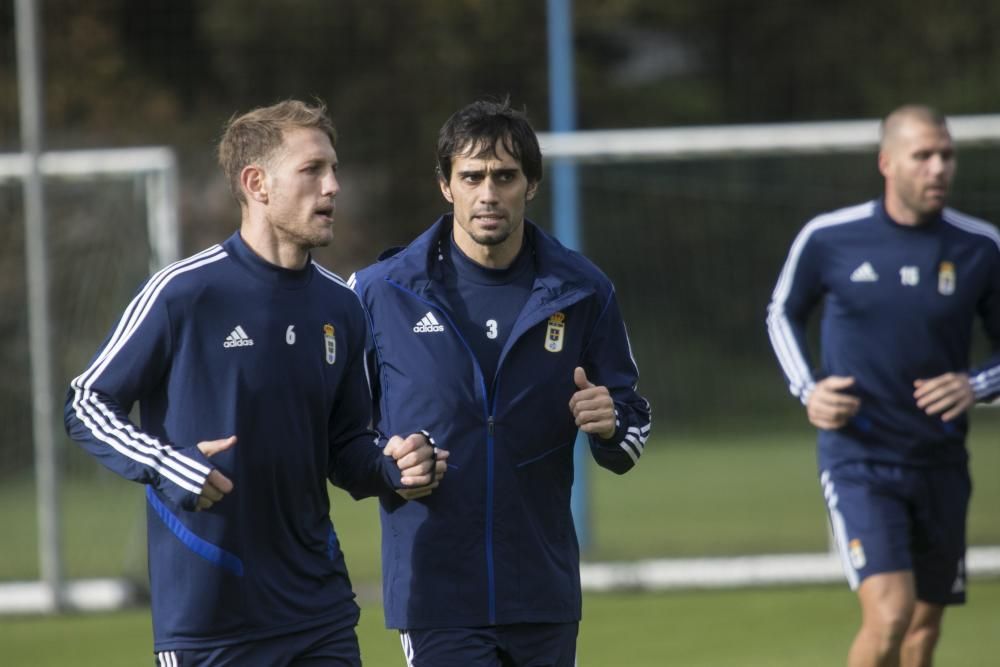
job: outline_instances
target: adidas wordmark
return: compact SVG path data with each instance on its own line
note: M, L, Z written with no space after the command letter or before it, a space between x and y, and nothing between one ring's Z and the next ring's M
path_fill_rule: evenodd
M422 333L443 332L444 328L436 318L432 312L428 311L425 316L420 319L412 329L414 333Z
M228 335L223 344L224 348L251 346L255 345L253 339L248 336L241 325L237 325L229 335Z

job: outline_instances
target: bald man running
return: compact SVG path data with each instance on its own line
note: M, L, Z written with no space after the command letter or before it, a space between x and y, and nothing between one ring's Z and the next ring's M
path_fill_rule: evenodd
M965 528L970 490L966 442L968 407L995 398L1000 390L1000 237L995 227L945 207L956 168L956 154L944 116L929 107L909 104L890 113L883 122L878 166L886 184L880 199L818 216L806 224L793 243L769 305L767 323L771 341L792 393L804 404L809 421L818 428L819 476L847 577L861 604L862 622L848 655L848 666L929 666L939 637L945 606L965 601ZM971 332L978 313L992 345L993 356L977 368L969 368ZM806 332L810 313L823 301L819 369L810 361Z

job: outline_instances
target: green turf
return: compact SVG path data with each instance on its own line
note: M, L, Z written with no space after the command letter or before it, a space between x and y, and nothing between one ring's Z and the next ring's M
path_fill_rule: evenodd
M655 438L650 441L639 466L623 478L591 465L589 471L592 488L592 545L585 555L588 560L627 560L656 557L819 551L827 549L826 519L815 471L814 434L804 421L801 428L769 434L764 428L733 435L671 435L669 420L654 425ZM144 501L141 487L116 478L96 465L89 480L66 480L62 486L65 568L70 577L144 575ZM969 520L969 535L971 544L1000 544L1000 527L995 510L1000 503L1000 410L979 409L970 445L975 490ZM0 554L0 580L37 578L35 492L31 480L6 480L0 483L0 522L9 538ZM332 495L332 512L355 582L363 587L379 580L379 526L375 501L354 502L346 493L335 489Z
M831 667L843 665L858 619L855 597L842 586L677 592L650 594L586 595L579 643L579 667L661 667L665 665L700 667L735 665L742 667ZM111 614L54 617L10 618L0 620L0 644L3 654L2 664L11 667L130 667L152 663L149 618L146 608ZM1000 579L971 581L969 605L948 611L936 665L971 667L993 667L1000 652L997 618L1000 611ZM397 634L382 628L381 609L374 603L365 603L359 633L365 664L374 667L403 665Z
M824 550L827 542L823 504L815 476L814 454L809 442L786 436L776 437L745 436L739 439L720 438L709 447L698 439L656 440L649 444L639 466L622 478L592 467L591 474L593 493L592 547L587 557L598 560L633 559L629 554L641 553L658 557ZM774 522L767 517L781 517Z
M815 480L813 434L807 427L782 435L742 434L738 436L670 437L667 432L650 442L639 467L623 478L592 467L594 540L589 559L628 559L686 555L825 550L825 514ZM679 665L800 666L841 665L858 619L855 598L842 586L754 590L694 591L636 595L587 595L579 645L581 667ZM149 664L150 636L148 609L102 615L0 619L0 664L11 667L61 665L116 667ZM67 572L72 576L114 575L141 569L143 509L142 489L100 473L90 481L69 480L62 487ZM397 636L384 629L375 591L379 568L377 507L372 501L354 502L343 492L333 492L333 513L364 608L359 634L367 666L402 665ZM949 612L938 664L974 667L993 665L1000 652L1000 580L973 580L969 605ZM970 446L975 490L969 526L972 543L1000 545L1000 530L995 513L1000 504L1000 454L1000 415L982 411ZM0 483L0 523L12 537L0 552L0 579L36 577L34 491L30 481Z
M735 435L659 437L648 444L639 466L622 478L591 466L592 500L592 546L587 557L596 560L632 560L639 554L655 557L821 551L828 548L826 512L815 468L815 432L803 423L802 429L771 434L756 432ZM996 519L996 508L1000 506L1000 432L1000 410L980 410L969 446L975 487L968 524L970 544L1000 544L1000 523Z
M733 665L743 667L842 666L859 618L855 597L843 586L664 593L632 596L627 595L587 596L579 646L579 666L626 665L633 667L680 665L687 667ZM970 605L948 612L937 664L981 667L994 664L1000 648L1000 639L995 632L1000 601L1000 580L979 580L972 582Z

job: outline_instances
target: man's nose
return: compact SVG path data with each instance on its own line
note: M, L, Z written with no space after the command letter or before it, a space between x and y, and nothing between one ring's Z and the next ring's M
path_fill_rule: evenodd
M498 198L496 185L492 178L484 178L479 190L479 200L486 202L495 202Z
M339 193L340 187L335 173L331 170L324 179L322 185L324 195L328 195L335 196Z

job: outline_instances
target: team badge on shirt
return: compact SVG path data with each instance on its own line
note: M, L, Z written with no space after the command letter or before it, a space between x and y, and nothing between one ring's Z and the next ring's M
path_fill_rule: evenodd
M547 351L555 353L560 352L563 348L563 342L565 330L565 315L561 312L555 312L548 320L547 328L544 346Z
M944 261L939 264L938 283L938 292L943 295L950 295L954 293L956 285L956 275L954 263L948 261Z
M330 324L325 324L323 328L324 334L325 359L327 364L334 365L336 358L336 349L335 328Z
M854 538L849 543L849 556L851 564L856 570L862 569L866 563L866 557L861 540Z

